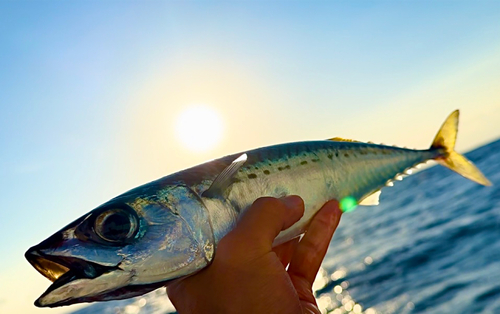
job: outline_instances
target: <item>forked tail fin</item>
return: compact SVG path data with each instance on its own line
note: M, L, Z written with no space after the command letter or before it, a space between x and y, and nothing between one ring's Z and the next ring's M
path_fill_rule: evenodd
M456 172L464 177L482 185L488 186L492 185L491 183L472 162L454 150L458 127L459 110L455 110L447 118L438 132L431 146L431 149L444 149L444 154L440 157L436 159L438 163Z

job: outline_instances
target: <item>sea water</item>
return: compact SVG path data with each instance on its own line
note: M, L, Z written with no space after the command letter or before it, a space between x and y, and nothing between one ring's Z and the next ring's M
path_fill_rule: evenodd
M441 166L431 167L383 189L379 206L369 207L359 207L354 211L344 215L331 243L330 247L314 286L318 303L323 313L488 313L500 313L500 139L466 154L493 183L493 187L484 187L465 179ZM96 303L72 313L77 314L104 313L125 313L129 314L148 313L174 313L174 309L169 301L163 288L146 295L128 300Z

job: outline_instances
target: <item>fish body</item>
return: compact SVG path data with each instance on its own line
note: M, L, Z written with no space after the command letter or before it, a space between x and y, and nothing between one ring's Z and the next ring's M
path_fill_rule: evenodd
M258 198L263 196L282 197L288 195L300 195L304 200L305 212L301 220L278 236L275 241L275 245L285 242L302 233L309 220L320 208L324 203L331 199L343 199L350 196L359 202L374 193L408 169L440 154L438 150L413 150L388 146L353 142L340 142L325 140L282 144L258 149L246 152L247 161L234 176L234 182L224 198L204 198L204 202L211 216L216 242L233 228L239 214L247 208ZM235 154L221 159L221 165L205 180L192 186L193 190L202 195L210 186L217 175L241 154ZM201 165L199 169L195 168L179 174L181 182L190 171L206 173L206 165Z
M122 299L142 294L165 285L168 281L195 273L210 264L220 239L234 228L239 216L258 198L264 196L280 197L297 194L304 198L305 215L294 225L280 233L275 240L275 245L285 242L303 233L309 221L325 202L331 199L351 199L359 205L376 205L382 188L408 173L411 168L428 160L434 160L470 179L484 185L491 184L473 164L454 151L459 111L455 111L446 120L430 148L425 150L416 150L338 139L281 144L257 149L224 157L173 174L131 190L105 203L62 229L44 241L28 250L25 257L43 275L54 282L36 302L37 306L50 307L86 302Z

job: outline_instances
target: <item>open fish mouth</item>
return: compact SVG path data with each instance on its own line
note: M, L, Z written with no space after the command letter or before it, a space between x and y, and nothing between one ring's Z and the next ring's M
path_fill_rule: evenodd
M56 256L48 255L36 250L25 252L25 256L29 263L39 272L44 276L53 282L34 304L37 306L44 306L38 301L42 298L53 291L69 283L78 279L94 279L106 273L119 269L119 266L105 266L92 262L73 257Z

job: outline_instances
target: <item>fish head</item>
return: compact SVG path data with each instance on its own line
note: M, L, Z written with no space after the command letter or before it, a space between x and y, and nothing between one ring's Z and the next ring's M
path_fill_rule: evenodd
M115 198L76 220L26 252L25 257L39 272L54 283L34 303L40 307L53 307L77 303L121 299L137 296L163 286L170 280L192 274L208 265L212 260L215 243L208 213L203 203L196 193L188 187L180 185L168 187L155 188L146 186L135 189Z

